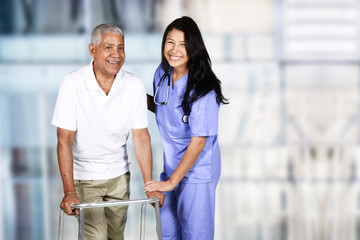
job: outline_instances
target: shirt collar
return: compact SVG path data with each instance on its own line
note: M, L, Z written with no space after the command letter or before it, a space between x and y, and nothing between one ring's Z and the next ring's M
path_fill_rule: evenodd
M86 87L90 90L102 90L99 85L96 79L95 74L93 68L93 59L90 64L86 67L84 71L85 79L85 83ZM114 80L112 87L113 88L117 89L122 87L122 83L121 78L122 80L123 71L120 69Z

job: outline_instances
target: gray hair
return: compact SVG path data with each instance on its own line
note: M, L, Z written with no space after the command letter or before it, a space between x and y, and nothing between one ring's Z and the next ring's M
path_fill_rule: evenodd
M102 35L108 32L113 32L111 33L117 34L123 37L125 37L121 28L114 24L108 23L104 23L95 27L92 32L91 37L91 42L96 48L100 43L100 42Z

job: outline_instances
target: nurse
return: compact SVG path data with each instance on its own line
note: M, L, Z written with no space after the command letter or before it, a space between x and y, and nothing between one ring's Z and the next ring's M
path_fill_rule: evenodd
M199 29L195 22L190 17L183 17L175 20L167 27L164 33L162 43L162 60L154 75L154 97L148 96L149 109L155 111L158 127L162 141L164 153L164 168L159 181L150 181L145 184L144 191L149 192L158 190L165 192L165 201L161 211L162 239L207 240L214 238L215 191L220 175L220 152L218 142L218 115L220 103L227 104L227 100L222 94L220 81L215 75L211 68L211 62Z

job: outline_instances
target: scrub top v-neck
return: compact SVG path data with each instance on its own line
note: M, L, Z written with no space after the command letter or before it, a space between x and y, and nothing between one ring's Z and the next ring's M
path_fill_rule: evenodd
M220 152L218 142L218 117L219 105L216 100L216 95L213 90L193 103L189 114L187 123L183 121L184 112L181 105L186 86L188 74L179 79L173 85L172 76L172 67L169 74L170 78L170 86L168 100L166 105L156 105L155 111L157 123L162 142L164 154L164 169L161 178L166 180L170 177L180 162L190 142L192 136L206 137L206 144L204 148L193 166L181 181L189 183L200 183L209 182L214 179L219 177L220 173ZM166 77L160 85L156 97L157 102L165 101L167 97L168 80ZM160 64L154 75L154 80L153 84L155 92L161 78L165 74Z

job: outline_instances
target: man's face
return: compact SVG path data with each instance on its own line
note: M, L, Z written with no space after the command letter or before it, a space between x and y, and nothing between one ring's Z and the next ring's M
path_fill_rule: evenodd
M91 56L94 60L94 68L95 74L98 80L99 79L114 78L115 76L120 70L125 60L124 42L124 38L117 34L110 32L106 32L108 33L103 34L99 45L95 47L94 44L89 44L89 51Z

